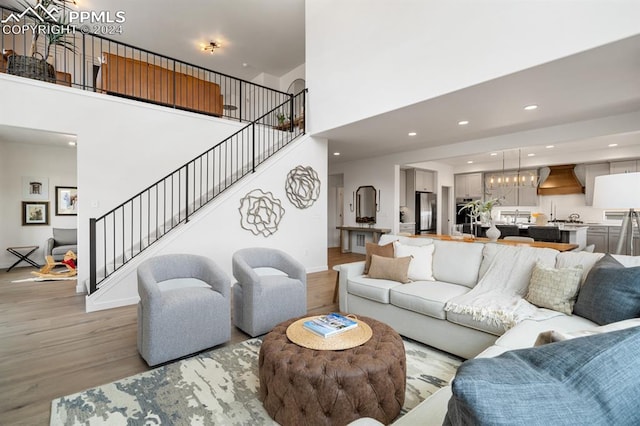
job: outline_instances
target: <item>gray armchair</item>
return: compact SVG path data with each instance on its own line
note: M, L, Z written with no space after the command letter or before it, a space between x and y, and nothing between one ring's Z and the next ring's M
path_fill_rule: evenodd
M72 250L77 256L77 229L53 228L53 236L46 241L44 255L53 257L54 261L62 261L67 251Z
M306 314L307 308L306 272L304 266L289 255L279 250L267 248L247 248L235 252L232 259L233 275L237 281L233 287L233 324L253 337L269 332L275 325L288 319Z
M141 263L137 271L140 301L138 305L138 350L147 363L152 366L185 356L228 341L230 337L230 279L210 258L187 254L172 254L150 258Z

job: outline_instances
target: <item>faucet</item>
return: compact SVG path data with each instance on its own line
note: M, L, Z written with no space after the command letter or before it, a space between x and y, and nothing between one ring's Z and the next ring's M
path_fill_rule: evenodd
M519 212L518 208L517 210L516 208L513 221L513 224L517 224L517 220Z

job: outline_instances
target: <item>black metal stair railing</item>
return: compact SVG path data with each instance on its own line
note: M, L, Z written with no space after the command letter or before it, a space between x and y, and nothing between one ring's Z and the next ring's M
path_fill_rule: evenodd
M0 20L5 21L0 26L4 30L0 34L0 72L25 76L85 90L117 96L228 119L251 122L289 99L289 94L163 55L114 40L93 32L86 33L88 26L61 25L54 22L46 22L47 26L64 29L63 44L50 44L46 35L38 36L34 46L38 53L50 54L41 67L51 67L51 73L40 78L32 72L26 73L21 60L33 65L37 58L32 58L32 28L43 23L39 19L24 11L0 6Z
M192 215L248 174L253 173L258 166L305 132L304 127L304 106L306 102L306 89L296 95L291 95L287 101L268 111L257 119L226 139L156 182L99 218L90 220L89 294L94 293L101 282L181 224L187 223ZM289 118L285 121L276 125L271 124L283 115Z

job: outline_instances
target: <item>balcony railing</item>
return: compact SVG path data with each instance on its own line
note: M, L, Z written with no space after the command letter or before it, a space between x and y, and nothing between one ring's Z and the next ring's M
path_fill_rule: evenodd
M23 11L0 7L0 18L8 21L2 24L0 72L23 75L85 90L123 97L189 111L247 122L255 120L289 99L289 94L137 47L96 34L85 34L86 28L60 25L51 22L46 25L63 29L66 48L58 44L49 44L46 35L39 36L34 46L39 53L50 52L44 67L50 68L43 78L35 77L32 69L25 72L24 58L33 64L40 54L32 60L33 25L42 24L35 16L25 15L17 22L11 16L19 16ZM273 126L278 124L275 114L270 119Z

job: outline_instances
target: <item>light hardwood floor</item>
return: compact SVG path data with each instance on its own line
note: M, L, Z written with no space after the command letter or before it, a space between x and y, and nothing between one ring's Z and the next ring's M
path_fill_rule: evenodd
M117 380L149 369L137 352L136 343L136 306L131 306L85 314L84 295L75 294L75 281L65 281L12 283L12 281L29 277L34 268L16 268L10 272L0 271L0 425L49 425L51 399ZM308 274L308 310L311 315L339 309L332 301L337 272L331 269L333 265L365 259L361 254L341 254L339 248L330 248L328 252L329 271ZM232 326L231 344L245 340L249 337Z

